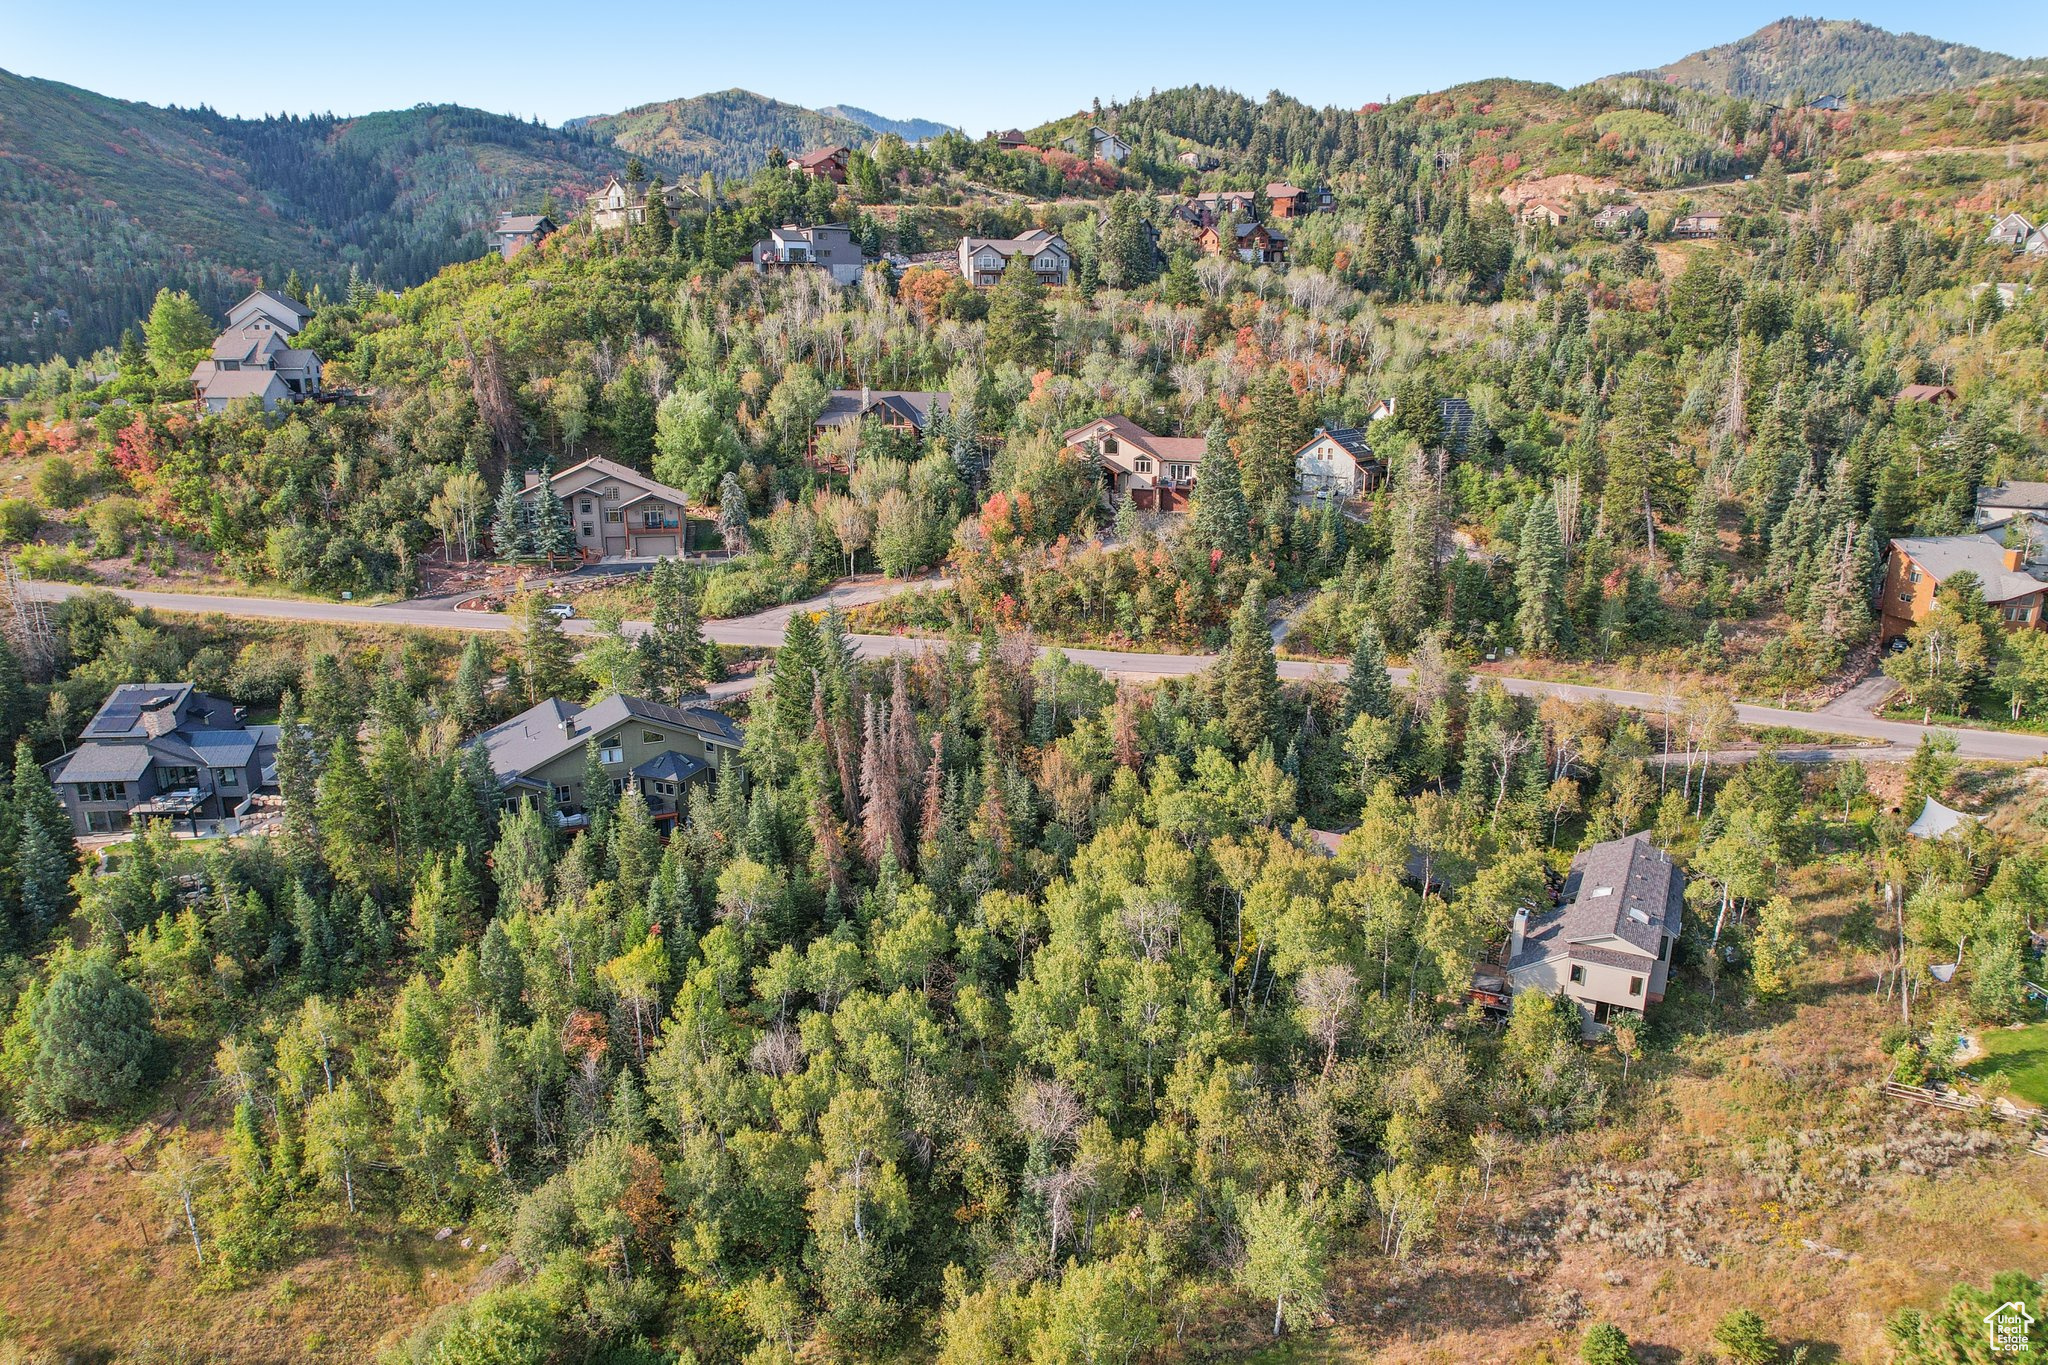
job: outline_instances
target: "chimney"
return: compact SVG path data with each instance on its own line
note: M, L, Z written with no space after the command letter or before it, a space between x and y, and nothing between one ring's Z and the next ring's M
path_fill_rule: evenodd
M2022 567L2025 560L2025 550L2021 547L2007 547L2002 550L2002 558L2004 566L2007 571L2018 572Z
M575 725L573 717L564 717L558 721L559 729L565 738L573 737Z
M1513 918L1508 948L1508 957L1510 964L1520 953L1524 945L1529 917L1529 911L1525 906L1516 910Z

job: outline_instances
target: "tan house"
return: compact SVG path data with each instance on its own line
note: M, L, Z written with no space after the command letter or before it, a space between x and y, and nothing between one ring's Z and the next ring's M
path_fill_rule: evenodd
M1515 912L1508 948L1507 977L1512 989L1562 993L1579 1005L1585 1035L1595 1036L1613 1023L1638 1017L1664 998L1673 949L1681 932L1685 879L1669 854L1651 844L1645 831L1589 847L1574 858L1555 907L1533 915L1526 907Z
M1351 428L1324 428L1319 430L1294 453L1297 489L1304 495L1349 501L1369 494L1385 480L1386 466L1372 450L1362 430Z
M1065 433L1065 446L1094 454L1102 471L1104 500L1113 507L1127 496L1140 510L1168 512L1186 511L1206 448L1206 438L1161 436L1152 434L1123 416L1111 415Z
M632 193L617 177L613 177L603 188L584 199L594 230L605 231L636 227L644 222L647 202L652 186ZM681 186L671 185L663 189L663 203L671 214L677 212L695 194Z
M1049 287L1063 287L1068 283L1072 264L1071 251L1061 236L1043 229L1034 229L1013 239L963 238L957 249L958 268L961 276L976 288L990 288L999 281L1011 257L1021 253L1026 255L1040 283Z
M1975 573L1985 600L1998 610L2006 629L2043 629L2043 593L2048 590L2048 560L2042 551L2007 547L1998 536L1982 533L1958 536L1894 538L1889 545L1881 603L1881 639L1888 642L1905 638L1909 630L1932 610L1939 587L1956 573Z
M576 550L586 562L609 558L653 558L678 555L687 551L687 495L617 462L595 456L552 476L549 485L567 508ZM528 470L522 495L531 509L543 491L539 474Z
M1705 239L1718 237L1722 231L1725 215L1718 213L1697 213L1681 216L1672 222L1670 232L1672 237L1680 239Z
M689 783L713 778L721 770L738 762L744 736L737 723L706 705L672 706L615 693L588 707L552 698L485 732L474 743L483 747L506 799L545 798L555 806L559 823L581 824L585 800L584 780L592 747L616 794L637 787L658 820L673 821L683 809Z
M1561 226L1571 219L1572 213L1570 206L1558 200L1543 198L1533 198L1523 201L1518 210L1518 216L1524 223L1543 224L1553 227Z

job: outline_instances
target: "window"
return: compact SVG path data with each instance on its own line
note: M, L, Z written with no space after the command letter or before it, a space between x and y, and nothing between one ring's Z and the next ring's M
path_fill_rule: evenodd
M615 765L623 761L622 747L616 739L605 743L599 750L599 759L602 764Z
M554 801L559 805L567 805L572 801L573 793L571 788L566 785L551 784L550 790Z
M619 500L620 492L617 486L606 486L601 493L602 498L607 502Z
M128 827L128 818L123 812L96 810L87 812L87 821L88 831L94 833L109 833L120 832Z
M1671 944L1671 939L1669 935L1661 935L1658 957L1658 961L1669 961L1669 956Z
M585 538L592 538L595 534L595 527L590 523L586 522L581 525L581 535Z
M610 524L621 524L624 520L622 511L617 509L607 509L605 516L606 522Z
M1187 464L1173 464L1168 466L1168 477L1177 482L1189 482L1192 478L1192 467Z
M651 745L659 745L663 743L665 738L661 732L648 730L643 732L642 738L644 743Z
M2004 609L2004 619L2011 623L2025 623L2031 620L2033 615L2033 610L2031 606L2021 606L2013 607L2009 606Z
M672 798L676 792L676 783L667 781L659 781L654 784L657 795Z
M1106 437L1102 443L1103 453L1112 455L1117 454L1120 448L1118 440L1114 437Z
M1644 978L1637 976L1631 976L1628 993L1632 997L1638 997L1642 994L1644 983Z
M239 787L240 773L234 769L220 769L214 771L215 781L218 786L225 789L230 789Z
M163 766L158 769L160 785L168 789L196 786L198 781L198 771L196 767L188 766Z
M590 499L586 498L581 501L581 513L585 515L593 514L594 506Z
M125 801L127 797L126 782L90 782L76 784L78 797L81 801L92 802L102 802Z
M1585 968L1581 965L1575 965L1570 966L1569 977L1570 982L1575 985L1583 985L1586 979L1585 974Z
M1152 470L1152 463L1149 459L1140 458L1135 461L1135 467L1138 473L1150 473Z

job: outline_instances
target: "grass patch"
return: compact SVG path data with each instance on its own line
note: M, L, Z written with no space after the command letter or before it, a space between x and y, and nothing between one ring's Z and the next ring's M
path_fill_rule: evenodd
M1980 1041L1987 1055L1967 1069L1969 1074L1980 1081L1994 1075L2007 1077L2014 1098L2039 1107L2048 1107L2048 1021L2019 1028L1988 1029L1981 1034Z

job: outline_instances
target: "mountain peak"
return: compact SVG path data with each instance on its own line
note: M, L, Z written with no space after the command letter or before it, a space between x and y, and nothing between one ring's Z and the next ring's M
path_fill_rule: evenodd
M1894 33L1862 21L1787 16L1731 43L1705 49L1653 70L1625 73L1698 89L1756 99L1781 100L1801 92L1813 97L1854 93L1863 98L1880 98L1954 87L2021 70L2040 69L2041 63L1910 33Z

